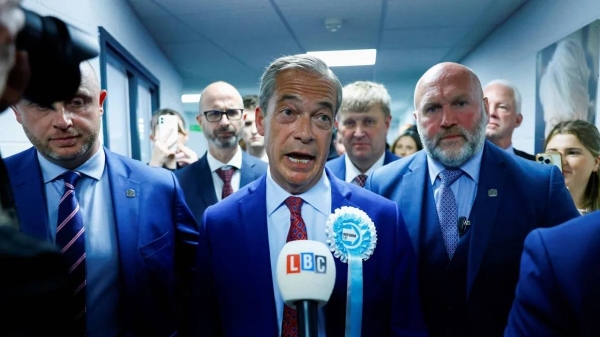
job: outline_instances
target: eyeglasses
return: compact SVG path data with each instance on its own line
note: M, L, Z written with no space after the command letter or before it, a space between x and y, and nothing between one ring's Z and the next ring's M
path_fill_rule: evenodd
M208 122L217 122L221 121L223 115L227 115L228 119L231 120L239 120L242 118L243 114L243 109L229 109L225 110L212 110L204 111L203 113Z

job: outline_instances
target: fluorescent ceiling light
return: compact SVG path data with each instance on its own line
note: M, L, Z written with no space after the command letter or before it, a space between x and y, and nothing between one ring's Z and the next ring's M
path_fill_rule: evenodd
M350 50L328 51L321 51L307 52L308 55L312 55L324 61L329 67L346 66L351 66L374 65L376 62L376 49L364 49L360 50Z
M181 99L182 103L198 103L200 99L201 94L185 94L181 96Z

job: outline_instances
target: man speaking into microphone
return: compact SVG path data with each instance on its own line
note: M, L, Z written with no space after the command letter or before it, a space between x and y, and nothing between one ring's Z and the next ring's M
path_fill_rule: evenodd
M332 135L333 124L342 99L341 83L324 62L312 56L299 55L280 58L271 63L261 78L259 104L256 110L257 132L264 136L269 163L267 174L205 211L200 231L195 286L197 336L298 336L298 317L293 309L284 305L276 279L277 259L286 242L300 240L327 241L326 224L331 213L344 206L363 210L373 222L377 232L377 244L371 256L362 263L361 331L363 336L425 336L417 289L414 252L407 231L397 207L393 202L335 178L325 167ZM348 285L348 265L335 258L336 276L333 292L327 304L318 310L318 336L343 336L346 326L346 300Z

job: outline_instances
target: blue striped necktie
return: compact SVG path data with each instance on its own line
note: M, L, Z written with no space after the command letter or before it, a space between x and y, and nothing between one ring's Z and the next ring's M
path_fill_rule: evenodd
M69 281L73 295L73 311L68 313L73 323L71 336L81 336L85 335L86 289L86 271L85 236L82 216L77 198L75 192L75 187L82 176L80 173L73 171L66 171L62 176L65 188L62 196L59 202L57 227L56 234L56 244L61 248L61 252L69 268Z

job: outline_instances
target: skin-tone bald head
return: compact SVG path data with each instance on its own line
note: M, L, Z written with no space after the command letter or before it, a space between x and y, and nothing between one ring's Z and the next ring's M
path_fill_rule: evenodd
M32 102L25 100L20 101L13 109L15 113L17 120L22 126L28 138L36 148L47 160L67 169L75 169L92 157L101 147L99 136L103 111L103 103L107 94L105 90L101 90L98 79L94 70L88 62L83 62L80 67L82 76L81 83L76 94L72 99L62 102L53 103L54 110L40 106Z
M485 129L488 117L487 105L479 80L473 71L466 67L455 63L441 63L431 68L421 77L416 86L414 97L415 110L414 114L421 139L427 154L435 160L447 167L459 167L477 153L483 145L485 140Z
M89 61L85 61L80 64L81 77L82 83L86 83L88 88L89 88L95 92L100 92L100 85L98 77L94 69Z
M201 127L209 145L209 151L212 156L223 163L228 163L238 150L238 143L243 135L243 126L244 122L242 118L238 120L231 120L225 115L222 116L220 121L216 122L207 121L204 114L205 111L214 110L224 111L230 109L243 109L243 99L237 89L228 83L220 81L208 85L201 93L199 113L196 118Z
M467 76L471 82L472 88L479 99L483 99L483 91L481 87L481 84L476 74L469 68L457 63L449 62L444 62L436 65L427 70L418 81L415 89L414 98L414 105L416 110L418 110L418 102L420 101L422 92L426 86L441 80L444 77L462 77Z

